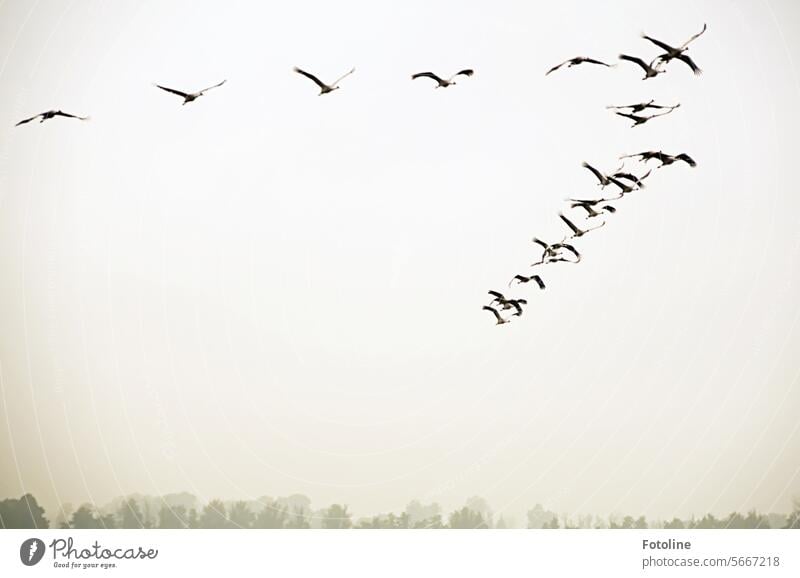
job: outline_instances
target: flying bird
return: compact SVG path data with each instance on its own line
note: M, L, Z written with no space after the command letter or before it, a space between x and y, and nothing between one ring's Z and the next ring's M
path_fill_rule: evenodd
M585 63L600 65L607 67L613 66L604 62L594 59L587 57L582 56L578 56L567 60L549 69L544 75L548 75L566 65L568 68Z
M607 176L586 162L582 162L582 166L592 172L599 181L599 185L603 188L609 184L610 182Z
M655 109L659 110L664 109L672 109L680 107L680 103L672 106L666 105L659 105L654 103L654 100L649 100L651 101L627 105L613 106L608 106L605 108L610 109L621 110L628 109L632 113L638 113L648 109Z
M640 115L632 113L626 113L618 111L615 112L616 115L627 118L633 121L634 125L630 125L632 129L651 120L655 118L667 115L673 112L676 109L672 108L666 111L657 114L645 115Z
M702 35L707 29L707 25L704 24L702 30L688 39L685 43L677 47L672 46L642 33L642 37L667 52L657 57L657 60L664 63L667 63L674 59L680 60L689 66L695 75L699 75L703 72L690 57L685 52L689 49L689 44Z
M516 316L521 316L523 312L522 305L527 305L527 300L523 299L514 299L508 300L503 304L503 310L507 310L513 308L517 311L511 315Z
M490 311L495 316L496 320L496 325L500 325L511 322L509 320L502 317L498 311L494 308L490 306L483 306L481 310Z
M599 212L596 207L605 200L601 199L599 200L571 200L570 208L577 208L579 207L583 209L587 212L587 218L593 218L601 215L605 213L616 213L616 208L610 205L602 205Z
M188 93L156 84L154 86L165 91L179 96L184 99L183 106L195 100L204 95L204 93L214 88L216 88L225 84L226 80L223 81L200 91L192 93Z
M490 289L487 293L493 297L492 301L490 303L494 304L495 303L502 305L506 300L505 296L501 293Z
M353 68L349 71L337 79L332 84L328 85L319 80L316 76L297 67L294 67L293 71L313 81L320 89L319 95L327 94L339 88L338 83L351 74L355 72L355 68Z
M563 241L554 244L550 244L535 237L531 240L543 248L543 252L540 261L531 265L532 266L556 262L563 262L578 263L581 259L581 255L574 246ZM562 257L562 251L567 251L573 255L575 259L567 259Z
M652 173L649 171L640 177L628 172L623 171L624 164L611 176L614 178L627 180L636 184L637 188L641 189L645 188L645 184L642 182Z
M645 72L644 80L655 77L659 74L666 72L657 67L657 64L654 68L657 59L648 64L640 58L624 54L620 54L619 59L634 63L641 67Z
M412 80L419 78L430 78L436 81L437 85L433 88L445 88L457 84L453 79L460 75L470 77L474 74L474 70L470 69L463 69L445 80L432 72L424 72L413 74L411 77Z
M58 116L69 118L74 118L83 121L89 120L89 117L82 117L66 113L60 110L51 110L36 115L32 117L20 121L14 126L19 126L30 122L38 118L40 119L40 123Z
M661 163L658 168L670 165L678 161L683 161L691 167L696 167L696 163L694 159L684 152L677 155L671 155L664 153L661 151L645 151L630 155L626 155L619 158L633 158L638 157L642 162L646 162L650 160L657 160Z
M572 238L576 238L581 237L586 234L592 231L600 228L605 225L605 221L598 225L589 229L583 230L578 227L567 218L563 213L559 213L560 218L567 226L573 233Z
M519 274L515 275L509 283L509 288L516 279L517 284L529 283L527 282L533 281L537 284L540 290L544 290L546 287L545 283L539 275L527 276Z

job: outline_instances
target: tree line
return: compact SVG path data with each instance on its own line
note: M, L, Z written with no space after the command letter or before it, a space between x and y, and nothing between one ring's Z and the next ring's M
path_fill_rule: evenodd
M414 499L400 514L390 513L354 519L347 505L337 504L318 510L310 509L311 499L298 494L284 498L225 502L216 498L201 506L192 494L177 494L162 497L132 496L117 499L101 509L87 502L74 509L64 507L51 527L66 529L237 529L295 529L314 528L337 529L499 529L523 526L510 523L502 516L496 519L485 500L479 497L470 498L464 506L445 515L437 503L425 505ZM718 518L711 514L696 518L648 522L644 516L602 517L589 515L572 519L547 510L539 504L527 511L524 527L554 529L589 528L628 529L656 528L675 529L720 529L773 528L800 529L800 500L795 500L792 511L788 515L759 513L754 510L743 514L737 512ZM51 524L44 510L30 493L17 499L11 498L0 501L0 528L50 528Z

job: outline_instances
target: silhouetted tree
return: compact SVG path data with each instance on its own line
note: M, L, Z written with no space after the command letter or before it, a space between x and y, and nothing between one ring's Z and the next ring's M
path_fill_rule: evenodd
M323 511L322 527L328 529L343 529L352 527L351 516L347 509L346 505L333 504L327 509Z
M159 512L159 516L158 527L162 529L181 529L188 528L189 526L188 516L185 507L181 505L170 506L166 504L163 504Z
M198 529L200 526L197 510L193 507L189 512L187 521L189 529Z
M429 518L417 522L412 526L417 529L441 529L447 527L444 522L441 515L437 513Z
M45 529L49 527L49 523L47 519L43 508L39 506L35 498L30 494L26 494L18 499L11 498L0 501L0 527L10 529Z
M793 510L787 517L786 523L784 527L786 529L800 529L800 499L794 499L793 502Z
M417 523L426 520L434 518L436 516L441 514L441 509L438 503L432 503L428 505L424 505L417 500L410 501L405 509L408 519L409 527L416 527Z
M236 528L251 528L255 519L255 515L250 509L248 503L244 501L236 501L231 507L228 515L231 527Z
M288 529L306 529L311 527L308 518L303 509L299 507L294 507L292 513L292 514L286 522L284 527Z
M698 529L715 529L720 528L725 526L711 514L707 514L699 521L693 521L689 528Z
M226 528L229 526L224 503L219 500L211 500L204 508L199 520L199 527L205 529L219 529Z
M129 498L124 500L117 513L120 528L129 529L140 529L146 527L144 516L137 502L134 498Z
M94 507L90 504L83 504L73 513L69 522L70 528L79 529L101 529L102 527L100 520L96 517Z
M280 528L284 528L289 516L287 507L283 505L280 506L274 503L268 503L260 510L253 523L254 528L276 529Z
M450 528L457 529L487 529L488 525L481 515L480 513L472 511L466 505L462 509L452 512L448 519L448 524Z
M536 504L532 509L527 512L527 527L530 528L539 529L549 527L553 519L556 518L556 514L548 510L545 510L541 504Z
M677 518L673 518L673 520L669 522L667 522L664 526L665 529L684 529L685 527L683 521Z

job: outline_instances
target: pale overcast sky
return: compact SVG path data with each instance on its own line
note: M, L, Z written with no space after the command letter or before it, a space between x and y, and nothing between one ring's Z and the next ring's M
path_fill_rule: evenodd
M620 513L664 517L749 510L786 511L800 491L800 270L800 199L795 179L800 129L800 4L786 1L617 2L321 2L5 1L0 2L0 438L0 498L31 491L50 509L62 501L103 503L118 494L192 491L204 499L306 493L317 507L343 501L358 515L401 509L412 499L439 502L448 510L479 494L498 512L520 513L538 502L563 514ZM586 256L581 264L545 267L546 292L525 286L511 292L531 301L524 317L499 328L482 308L488 289L501 289L538 257L532 235L555 240L566 232L556 217L567 196L600 194L582 160L612 171L620 155L653 148L695 157L697 169L681 163L654 172L644 189L622 200L604 228L575 242ZM706 22L709 30L689 50L705 73L699 78L677 61L662 76L643 83L641 70L628 62L609 69L587 65L543 76L548 67L577 54L613 61L621 51L652 58L659 53L640 32L680 45ZM682 107L635 130L604 107L652 99ZM427 69L447 75L468 66L477 72L445 91L409 75ZM337 92L323 96L291 67L303 67L329 81L356 67ZM51 108L93 117L89 123L60 119L14 127L16 121ZM228 82L187 106L152 83L194 92L224 79Z

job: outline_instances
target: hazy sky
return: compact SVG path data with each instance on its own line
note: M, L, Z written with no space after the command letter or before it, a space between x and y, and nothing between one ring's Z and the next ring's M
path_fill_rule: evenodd
M62 501L103 503L117 494L191 491L206 499L307 493L317 507L344 501L357 515L400 509L414 498L453 508L477 493L499 512L520 513L537 502L566 514L621 512L656 517L737 510L787 511L800 490L800 198L795 180L800 129L800 6L794 1L620 2L329 2L253 3L46 1L0 0L0 498L30 491L51 508ZM600 193L581 160L612 171L619 155L651 148L690 153L700 165L665 167L621 203L606 227L579 241L585 262L543 269L547 291L513 290L532 302L523 318L499 328L481 309L488 289L501 289L538 257L532 235L555 240L566 232L556 217L565 197ZM641 70L625 62L611 69L587 66L543 74L552 65L580 53L614 61L621 51L653 58L658 50L638 36L642 31L678 45L708 22L708 32L690 47L705 74L698 78L679 62L667 74L643 83ZM635 129L604 107L652 99L683 105L674 114ZM477 72L446 91L409 75L425 69L449 74L466 66ZM319 98L315 85L291 71L296 64L330 81L356 65L337 92ZM90 123L59 119L14 128L14 122L51 108L93 117ZM154 82L190 91L229 81L190 105L153 87Z

